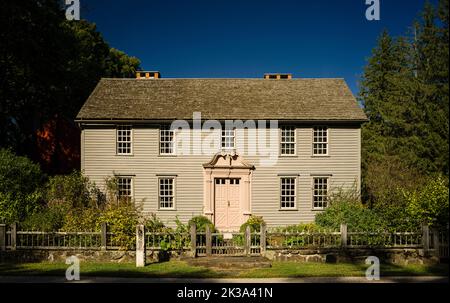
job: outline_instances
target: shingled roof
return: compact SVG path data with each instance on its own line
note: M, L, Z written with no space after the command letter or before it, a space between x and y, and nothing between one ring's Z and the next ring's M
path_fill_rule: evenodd
M362 110L343 79L303 79L281 80L247 79L165 79L149 80L127 79L109 79L103 78L98 84L83 106L76 118L77 121L92 120L155 120L192 119L193 112L201 112L202 119L215 119L219 120L234 119L266 119L312 121L366 121L367 117Z

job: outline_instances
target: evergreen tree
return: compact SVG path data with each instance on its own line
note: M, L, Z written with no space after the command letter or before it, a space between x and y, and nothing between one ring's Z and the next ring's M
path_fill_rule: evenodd
M390 37L387 31L384 31L378 40L378 45L374 50L368 64L365 69L361 84L360 99L363 103L364 109L370 121L363 126L363 158L366 162L362 165L367 165L366 161L381 160L387 156L393 156L397 154L394 152L395 146L394 141L405 136L407 132L407 118L410 105L411 99L404 95L400 86L403 80L412 77L409 61L410 48L405 39L402 38L397 40Z
M448 143L449 127L448 121L449 109L449 50L448 46L449 40L448 15L448 0L441 0L437 11L430 3L426 4L422 17L422 22L416 22L415 27L416 37L414 47L416 52L417 76L419 88L417 99L419 107L423 114L424 125L420 133L422 135L424 148L420 158L429 159L429 163L418 163L425 169L432 171L439 171L448 175L448 157L449 147Z
M414 37L391 38L386 31L381 35L365 70L361 82L360 99L370 120L363 128L363 150L364 166L367 161L380 160L392 156L400 158L408 166L414 167L423 172L442 172L448 174L448 69L448 12L441 8L439 15L432 6L427 4L423 13L422 22L416 22ZM441 1L441 7L448 6L448 0ZM438 15L442 24L438 26L436 20Z
M378 167L389 167L389 162L396 163L397 171L391 170L386 174L387 178L403 178L408 174L417 178L417 173L424 175L443 173L448 176L448 130L449 99L448 80L449 64L448 41L448 0L441 0L437 10L431 4L426 4L420 20L414 23L414 32L407 37L392 38L385 30L381 35L364 71L360 84L359 98L370 121L362 127L363 193L368 201L373 200L373 194L370 188L379 173Z

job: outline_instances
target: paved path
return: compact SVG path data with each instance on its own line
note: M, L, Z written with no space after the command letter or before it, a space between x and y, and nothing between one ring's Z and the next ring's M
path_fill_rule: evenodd
M218 279L208 278L203 279L195 278L136 278L112 277L81 277L81 281L66 281L64 277L40 276L0 276L0 283L228 283L315 283L449 283L449 278L444 276L420 276L414 277L410 276L388 277L383 277L378 281L369 281L364 277L316 277L294 278L266 278L262 279L246 278L242 279L224 278L216 278Z

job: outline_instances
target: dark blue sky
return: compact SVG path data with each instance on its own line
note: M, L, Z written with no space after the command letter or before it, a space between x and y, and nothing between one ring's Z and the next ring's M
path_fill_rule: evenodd
M203 77L260 78L266 72L292 72L295 77L344 77L354 93L358 91L358 80L379 34L385 27L393 35L405 34L424 6L425 0L381 0L381 20L368 22L365 17L365 0L313 0L307 1L281 0L277 1L223 0L189 0L177 1L149 0L145 1L131 0L124 1L98 0L81 0L81 17L97 24L99 30L110 45L140 59L144 70L159 70L165 78Z

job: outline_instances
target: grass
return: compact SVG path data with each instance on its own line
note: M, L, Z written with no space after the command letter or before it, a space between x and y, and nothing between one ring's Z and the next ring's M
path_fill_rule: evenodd
M86 276L113 277L152 277L156 278L167 277L188 277L209 278L221 276L213 271L203 267L197 267L191 266L182 261L169 261L171 262L154 263L142 268L137 268L134 263L98 263L84 262L80 263L80 274ZM47 276L57 276L64 275L66 270L70 266L63 263L58 263L42 262L40 263L0 264L0 275L15 275L36 276L40 275Z
M322 277L365 276L365 272L369 265L362 264L342 263L333 264L321 263L305 263L283 262L274 262L271 268L266 268L256 269L241 273L239 277L254 278L296 277ZM415 265L401 266L389 264L382 264L380 268L380 276L422 276L439 275L448 276L448 265L444 264L431 266L423 265Z
M318 263L273 262L271 268L264 268L234 271L217 271L203 267L191 266L182 261L170 261L168 262L150 264L142 268L136 268L133 263L92 263L84 262L80 264L80 271L82 276L122 277L138 277L159 278L168 277L172 278L176 277L191 278L265 278L322 277L364 276L367 265L361 264L340 263L336 264ZM4 275L37 276L59 276L64 275L68 265L62 263L58 263L40 262L42 263L24 263L18 264L4 263L0 264L0 276ZM449 276L448 264L442 264L429 266L425 265L413 265L403 266L382 264L380 271L382 276L428 276L432 275Z

